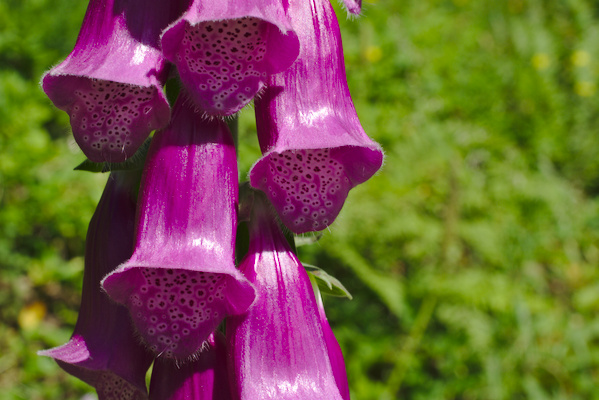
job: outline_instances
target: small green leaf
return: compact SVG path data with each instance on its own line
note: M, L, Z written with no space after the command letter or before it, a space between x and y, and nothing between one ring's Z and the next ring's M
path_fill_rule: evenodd
M151 138L148 138L135 153L132 157L123 162L117 163L111 163L105 162L99 163L93 162L87 159L77 166L74 170L98 173L98 172L102 173L114 171L120 171L139 170L143 169L148 150L151 142Z
M308 264L303 264L308 274L315 278L319 288L322 294L324 294L339 297L346 297L350 299L353 298L349 292L342 284L338 279L332 276L322 269L312 265Z

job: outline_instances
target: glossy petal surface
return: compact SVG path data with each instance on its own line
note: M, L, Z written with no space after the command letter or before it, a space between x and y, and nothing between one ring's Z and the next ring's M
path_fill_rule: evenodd
M162 46L166 57L177 66L177 70L193 101L205 112L212 115L224 116L233 114L249 103L262 88L268 76L286 69L293 63L299 52L299 43L295 34L289 31L289 24L283 4L280 0L248 0L244 1L228 0L209 2L195 0L186 13L165 31L162 37Z
M126 177L129 172L117 172L111 174L99 204L90 223L87 236L82 301L78 318L74 333L70 341L61 346L40 352L40 355L53 357L64 370L95 387L101 399L143 399L147 397L145 382L145 374L152 361L152 357L139 342L132 327L127 309L112 302L101 289L100 282L103 276L110 272L131 255L134 236L135 202L132 196L131 182Z
M166 2L158 0L91 0L74 50L65 60L45 74L42 80L43 89L56 106L69 114L74 137L86 156L94 162L120 162L133 155L152 130L164 127L169 121L169 106L162 89L167 76L166 63L158 46L159 33L181 12L177 9L185 6L183 1Z
M217 120L206 120L194 112L193 106L181 96L174 108L171 126L155 134L149 151L141 187L136 247L132 258L104 280L103 285L109 295L116 301L126 305L142 338L152 351L163 357L183 359L193 355L226 315L244 313L254 300L254 289L234 266L234 247L236 223L237 187L237 166L234 146L226 124Z
M296 233L322 230L332 223L340 211L350 189L370 178L382 166L383 156L381 148L364 133L353 106L346 80L339 26L329 0L291 0L288 13L292 21L292 26L302 44L300 55L294 64L284 72L269 77L265 91L255 102L258 134L264 156L255 164L250 172L251 185L265 192L277 210L282 220L289 229Z
M227 335L230 345L236 399L319 400L335 400L341 399L330 363L313 290L306 272L290 249L265 200L256 195L253 214L250 224L250 246L248 254L241 263L240 268L249 280L255 285L258 294L255 304L245 315L230 318L227 322Z

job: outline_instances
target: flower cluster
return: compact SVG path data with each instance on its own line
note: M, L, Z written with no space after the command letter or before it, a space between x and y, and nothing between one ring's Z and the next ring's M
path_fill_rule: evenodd
M364 133L353 106L346 81L339 27L329 0L91 0L74 51L41 79L43 88L55 105L69 114L75 140L90 161L115 165L131 158L154 130L141 175L136 169L114 168L91 222L87 236L82 304L74 334L67 344L40 353L54 358L62 368L95 387L101 399L350 399L343 357L325 315L320 293L291 249L283 228L298 234L323 230L335 221L351 188L369 179L382 165L383 150ZM240 202L235 144L224 118L233 115L254 99L259 142L263 155L250 170L248 188ZM236 252L238 220L247 220L250 247L246 255ZM166 79L179 80L180 89L172 108L165 94ZM351 13L360 12L360 2L345 0L346 6ZM144 377L153 362L149 394Z

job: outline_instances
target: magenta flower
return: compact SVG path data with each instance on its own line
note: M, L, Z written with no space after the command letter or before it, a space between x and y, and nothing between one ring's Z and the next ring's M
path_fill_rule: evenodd
M163 358L158 358L153 367L152 376L150 384L150 400L231 400L230 388L227 367L227 358L225 337L219 331L215 331L208 339L201 352L197 355L197 359L180 365L171 360Z
M82 301L78 318L72 338L64 345L37 353L54 358L64 370L95 387L100 399L141 399L146 398L145 374L152 361L151 354L141 345L136 337L126 308L111 302L106 294L101 290L100 281L103 276L110 272L131 255L134 235L135 201L132 194L132 185L125 171L111 174L101 199L89 225L86 243L85 264Z
M306 272L291 250L270 210L266 200L256 194L252 217L249 222L250 236L249 253L241 263L240 268L248 279L255 285L258 294L255 304L245 315L230 318L227 322L227 334L230 345L231 366L234 379L234 399L317 400L333 400L342 398L336 384L330 361L313 290Z
M357 117L347 86L339 27L333 10L328 0L290 0L289 11L293 30L297 32L302 45L300 55L295 63L284 72L270 77L263 95L256 102L257 129L261 148L264 155L253 167L250 173L251 185L265 192L277 210L284 224L295 233L322 230L332 223L340 211L350 189L370 178L382 165L383 153L379 145L371 140L364 132Z
M232 139L226 125L218 120L206 120L194 113L193 106L181 96L174 107L171 125L155 134L147 158L140 193L135 249L132 257L117 270L104 279L103 286L112 299L127 306L141 337L152 351L163 357L182 359L193 355L226 315L235 315L245 312L255 299L254 289L234 266L234 249L238 192L236 155Z
M161 41L165 57L176 65L181 79L195 103L205 112L212 115L224 116L233 114L249 103L262 88L269 75L283 71L291 65L299 53L299 43L296 35L291 31L282 0L228 0L210 1L194 0L187 12L163 33Z
M152 130L164 127L169 121L169 106L162 89L168 73L166 64L158 45L160 32L181 13L182 1L140 0L91 0L74 50L65 60L45 74L42 80L43 89L55 105L69 114L75 140L89 159L96 162L120 162L133 155Z

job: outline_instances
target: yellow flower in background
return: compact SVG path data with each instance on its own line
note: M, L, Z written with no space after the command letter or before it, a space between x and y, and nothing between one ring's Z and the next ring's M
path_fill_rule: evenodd
M551 64L551 61L549 57L546 53L536 53L532 58L531 62L532 62L533 67L537 70L544 70L548 68Z
M26 306L20 310L18 317L18 323L21 329L26 330L31 330L37 328L47 313L47 309L44 303L37 301Z
M596 86L594 82L586 81L578 81L575 85L575 90L576 94L582 97L589 97L595 94L596 88Z
M383 53L382 54L382 49L378 46L369 46L364 50L364 55L367 61L371 63L375 63L381 60Z
M571 56L571 62L574 66L579 67L584 67L589 65L591 60L591 56L587 51L581 50L579 50L574 52Z

